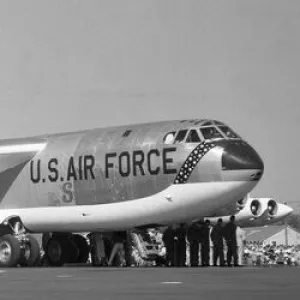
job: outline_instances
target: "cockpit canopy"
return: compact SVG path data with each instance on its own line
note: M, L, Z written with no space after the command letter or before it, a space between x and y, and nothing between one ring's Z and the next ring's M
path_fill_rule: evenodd
M208 121L199 121L189 125L189 127L185 129L181 129L177 131L171 131L167 133L164 137L163 142L166 144L194 143L198 143L202 141L207 140L212 141L210 140L231 139L241 139L231 128L224 124L218 121Z

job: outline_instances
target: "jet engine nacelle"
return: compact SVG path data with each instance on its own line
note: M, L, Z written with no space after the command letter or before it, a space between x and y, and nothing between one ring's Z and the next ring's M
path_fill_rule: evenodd
M268 202L267 207L268 205L268 212L270 217L276 217L276 216L278 212L278 204L275 200L271 199Z
M237 202L237 208L240 209L235 215L235 220L237 225L241 227L255 227L264 226L269 224L274 223L284 218L292 213L293 209L287 205L278 202L271 198L257 198L245 197L246 200L243 204L242 200ZM205 218L210 220L212 224L215 224L219 218L218 216L213 218ZM220 216L226 224L229 220L230 216Z

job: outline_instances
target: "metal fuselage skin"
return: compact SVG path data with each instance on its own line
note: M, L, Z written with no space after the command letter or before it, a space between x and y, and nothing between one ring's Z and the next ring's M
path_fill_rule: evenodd
M233 211L235 202L253 189L263 174L263 163L252 147L239 138L228 138L206 139L200 134L200 141L186 141L168 143L164 141L166 134L171 132L177 134L183 130L187 131L187 136L192 129L197 130L206 124L208 120L190 120L186 121L173 121L97 129L32 138L3 141L0 145L0 223L17 215L30 232L61 232L111 230L127 229L141 226L162 225L193 220L203 216L215 216L222 215L222 210ZM217 127L215 121L210 121L211 126Z

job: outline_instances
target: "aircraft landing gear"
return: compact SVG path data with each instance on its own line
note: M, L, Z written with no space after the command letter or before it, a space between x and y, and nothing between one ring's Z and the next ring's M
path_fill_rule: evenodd
M54 234L49 240L46 247L45 251L48 261L51 266L61 266L67 263L86 263L89 255L89 247L86 240L82 236L75 234Z
M40 247L37 241L34 237L30 235L26 235L21 248L21 257L19 263L22 266L30 267L38 265L40 260Z
M40 250L39 245L36 239L30 235L26 235L22 239L18 239L16 236L8 234L0 237L0 267L16 267L17 265L30 267L35 266L38 264L40 256Z
M0 227L0 267L15 267L19 265L24 266L35 266L38 264L40 256L40 248L38 243L36 239L32 236L27 234L23 225L21 221L18 217L13 217L5 221Z
M76 246L79 251L79 254L77 259L77 263L86 263L89 257L89 253L90 251L89 246L85 238L82 236L78 234L74 234L73 236L73 240Z
M45 252L46 255L50 265L53 266L61 266L69 260L68 242L67 239L64 239L64 236L56 236L54 235L48 242L46 247Z
M13 267L17 266L21 256L21 249L19 240L15 237L13 235L7 234L8 235L1 236L0 239L0 266L3 267Z

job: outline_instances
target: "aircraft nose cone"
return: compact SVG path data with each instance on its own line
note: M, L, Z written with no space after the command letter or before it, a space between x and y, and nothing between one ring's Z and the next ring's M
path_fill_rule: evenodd
M263 161L258 154L250 145L243 141L234 141L236 142L231 142L224 146L224 150L222 156L222 170L239 170L256 169L260 170L262 175L264 167Z

